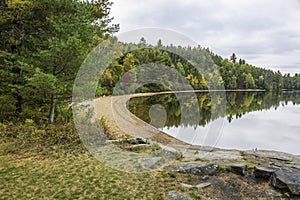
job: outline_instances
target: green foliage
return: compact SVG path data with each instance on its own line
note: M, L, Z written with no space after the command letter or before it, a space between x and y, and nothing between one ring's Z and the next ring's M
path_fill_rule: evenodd
M15 103L16 105L16 99L9 95L1 95L0 98L0 111L1 109L0 117L0 121L6 121L12 120L10 119L14 116L16 109Z
M294 76L290 76L290 74L288 74L284 75L283 80L283 87L284 89L293 90L300 90L300 74L297 74L297 72Z
M230 58L230 60L234 63L236 63L237 58L235 53L234 52Z
M283 77L279 71L277 72L253 66L248 64L242 60L238 63L234 63L229 61L228 59L223 59L219 68L222 77L224 81L224 85L226 89L256 89L271 90L278 91L284 88L283 83Z
M283 76L279 71L275 72L247 64L245 60L241 59L236 63L237 57L234 53L229 60L216 55L208 49L199 46L194 48L188 47L163 46L159 39L157 46L159 49L147 44L144 38L142 38L138 44L121 44L120 49L132 50L114 61L108 69L104 72L100 78L99 87L100 92L96 94L111 94L112 90L120 79L126 72L131 71L137 66L150 63L161 64L175 69L179 72L180 76L185 77L192 87L197 90L216 89L222 88L222 86L226 89L252 89L271 90L278 91L283 89L296 89L300 82L299 76L292 77L288 76ZM168 90L179 80L178 77L164 77L161 82L163 83L167 80L172 80L165 89L150 84L135 92L148 92ZM137 79L133 72L129 82L133 82ZM200 66L196 69L194 66L196 61ZM185 58L191 59L186 60Z
M66 106L70 101L73 83L78 69L86 56L92 48L108 37L108 34L112 33L118 30L118 25L111 25L111 19L109 16L111 3L107 0L87 1L67 0L63 1L57 0L44 0L36 1L28 0L24 1L17 0L5 1L0 8L1 10L0 22L1 30L0 36L1 40L0 47L0 76L2 84L0 88L1 94L7 95L1 98L1 103L7 99L11 100L10 103L2 104L6 107L11 109L11 112L5 112L5 117L0 115L0 120L15 118L19 118L23 119L30 118L34 119L43 118L39 121L48 121L52 124L55 114L62 114L62 108Z

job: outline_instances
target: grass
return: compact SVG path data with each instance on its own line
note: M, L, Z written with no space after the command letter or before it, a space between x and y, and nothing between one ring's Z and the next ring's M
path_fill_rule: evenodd
M93 199L164 199L166 191L176 190L180 187L176 182L175 178L173 178L164 171L159 171L148 173L139 173L133 174L118 171L110 168L101 163L87 153L83 153L76 155L64 155L48 156L38 153L27 153L22 155L12 154L1 155L0 172L0 199Z
M260 195L258 188L264 190L270 186L263 183L257 185L249 180L231 173L220 174L227 171L226 166L220 166L219 172L219 176L210 177L214 184L210 187L204 189L184 188L179 183L196 184L203 181L201 177L189 174L183 174L158 170L145 173L128 173L116 170L100 162L88 153L80 142L78 136L71 125L65 125L39 126L19 124L0 124L0 200L21 199L117 199L167 199L166 192L173 191L190 195L194 199L212 199L209 197L215 197L222 198L224 192L231 195L230 182L243 186L242 191L249 191L244 194L252 197ZM128 162L120 162L121 157L117 155L111 154L106 159L111 159L116 166L121 164L125 168L129 166L135 166L129 162L134 162L135 151L156 151L158 147L154 145L145 148L141 146L128 153L129 158ZM207 161L203 159L195 159L198 161ZM104 152L107 149L102 148Z
M172 176L165 171L154 171L146 173L127 173L113 169L99 161L89 154L78 140L74 132L66 132L72 129L65 127L49 127L45 133L42 128L28 127L25 125L16 125L18 126L0 124L0 200L11 199L166 199L165 193L169 191L179 191L180 185L178 179L183 175ZM184 193L188 194L193 191L187 190ZM150 150L157 149L154 145ZM75 144L72 139L76 140Z
M197 157L196 156L195 161L202 162L210 162L210 160Z

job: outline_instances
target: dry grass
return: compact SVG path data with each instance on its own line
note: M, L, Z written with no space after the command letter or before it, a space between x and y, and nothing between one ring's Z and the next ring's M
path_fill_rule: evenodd
M172 190L177 190L179 183L165 171L160 171L148 173L143 173L131 174L114 170L106 166L85 152L77 155L67 155L55 152L51 152L46 156L41 153L27 153L21 154L0 154L1 163L0 164L0 199L93 199L165 199L165 192Z

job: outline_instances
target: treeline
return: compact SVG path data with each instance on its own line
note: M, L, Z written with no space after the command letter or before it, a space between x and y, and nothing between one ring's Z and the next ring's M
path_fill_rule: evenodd
M300 90L300 74L297 74L296 72L295 76L290 76L290 74L288 74L284 75L283 81L284 87L284 89L293 90Z
M274 72L274 71L261 68L253 66L243 62L236 62L230 61L227 59L223 59L219 67L222 78L226 89L255 89L274 90L278 91L284 89L283 81L284 77L282 75L280 71Z
M181 76L186 78L189 82L193 89L199 90L216 89L258 89L270 91L278 91L284 89L299 89L300 78L297 74L294 76L286 75L282 75L280 71L276 72L268 69L259 68L249 64L243 59L238 59L234 53L233 53L229 60L215 54L207 48L204 48L200 46L196 47L167 46L163 46L161 39L156 46L148 45L142 37L138 44L121 44L123 50L129 52L113 62L100 78L98 95L107 94L111 94L115 85L125 73L131 70L132 74L131 79L126 81L132 82L136 81L138 77L134 73L134 68L143 64L152 63L165 65L177 70ZM159 91L166 90L171 90L173 84L180 80L175 77L169 77L170 81L168 84L164 84L164 87L156 85L151 85L142 88L135 92ZM165 83L167 78L163 77L160 80Z
M52 123L56 117L59 121L65 121L70 119L71 113L69 106L71 100L73 83L79 68L85 58L92 49L104 40L108 38L111 33L118 31L118 25L111 24L110 10L111 4L108 0L83 1L75 0L3 0L0 5L0 78L1 82L0 89L0 121L18 120L23 121L30 118L36 122L46 123Z

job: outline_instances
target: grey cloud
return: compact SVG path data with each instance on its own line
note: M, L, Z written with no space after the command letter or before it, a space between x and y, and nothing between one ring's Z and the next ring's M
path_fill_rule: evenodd
M233 52L246 57L250 63L253 62L259 66L262 65L275 66L271 59L268 65L266 59L275 58L277 63L280 57L280 62L276 66L292 66L291 57L294 63L300 63L300 56L295 57L294 51L300 49L300 5L299 0L287 0L289 1L273 0L231 0L227 1L219 0L153 0L149 1L129 0L113 0L115 3L112 10L112 15L116 18L115 22L121 23L121 31L126 31L139 28L149 27L166 28L175 30L187 35L196 41L202 46L208 47L225 58ZM262 55L267 56L262 63L256 62L260 60ZM300 71L296 64L292 71Z

